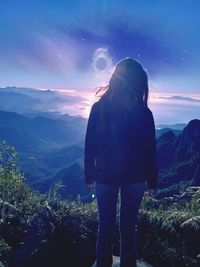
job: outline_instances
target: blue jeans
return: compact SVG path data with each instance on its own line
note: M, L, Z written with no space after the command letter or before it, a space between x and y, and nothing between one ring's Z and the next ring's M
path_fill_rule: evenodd
M137 217L139 208L144 192L147 188L146 181L141 183L132 184L124 185L110 185L106 184L96 183L96 191L97 203L99 215L99 223L97 236L96 251L96 257L97 267L111 267L113 262L112 254L113 246L113 242L116 218L116 212L119 190L120 192L120 200L121 198L120 207L120 267L136 267L137 253L137 242L136 235Z

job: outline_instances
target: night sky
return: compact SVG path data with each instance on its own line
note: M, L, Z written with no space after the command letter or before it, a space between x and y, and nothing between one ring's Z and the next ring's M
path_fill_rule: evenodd
M200 18L199 14L200 4L198 0L188 1L184 0L168 1L145 0L131 1L99 1L35 0L13 0L0 0L0 87L13 86L47 89L76 90L74 92L87 96L96 91L96 87L107 83L114 66L120 59L128 56L139 60L147 71L150 79L151 103L157 122L166 122L170 123L187 121L193 117L200 117L200 77L199 73L200 67ZM188 117L184 117L182 113L177 110L177 105L181 111L187 110ZM161 106L163 117L157 114ZM174 97L172 96L181 96L181 98Z

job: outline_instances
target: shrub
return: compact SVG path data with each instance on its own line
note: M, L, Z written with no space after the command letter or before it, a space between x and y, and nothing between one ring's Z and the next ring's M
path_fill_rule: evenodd
M1 234L0 245L0 261L6 266L34 267L47 266L52 267L56 265L60 267L68 265L72 267L80 266L85 267L91 266L95 258L95 250L98 222L98 213L96 200L90 203L82 203L79 196L75 201L62 200L59 195L59 187L55 186L48 194L44 195L34 191L25 184L26 180L18 168L16 152L4 142L1 142L0 147L0 230ZM173 198L165 198L162 200L157 200L149 196L145 196L142 201L139 213L138 221L139 255L151 263L156 267L195 267L199 266L200 244L200 189L194 195L190 203L182 202L175 202ZM114 248L117 253L119 252L119 231L116 231ZM119 227L119 215L118 213L116 230ZM119 213L119 205L117 209Z

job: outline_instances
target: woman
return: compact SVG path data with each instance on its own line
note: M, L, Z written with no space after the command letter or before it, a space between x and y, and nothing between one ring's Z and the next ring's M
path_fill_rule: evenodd
M99 223L96 248L97 267L111 267L113 262L112 253L118 195L120 191L120 267L132 267L136 266L137 253L136 230L137 217L140 204L145 191L147 187L150 194L154 192L157 182L156 143L154 118L147 104L148 98L148 77L146 73L139 62L130 58L125 58L117 63L105 92L96 103L93 104L91 109L86 132L85 143L84 167L86 183L90 189L95 188L99 215Z

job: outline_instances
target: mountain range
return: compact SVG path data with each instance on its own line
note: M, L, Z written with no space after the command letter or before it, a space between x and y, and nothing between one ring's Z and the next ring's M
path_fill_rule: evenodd
M58 110L60 106L64 106L76 103L85 100L81 96L77 96L66 94L60 93L59 91L53 90L47 89L49 90L42 90L30 88L7 87L5 88L0 88L0 109L6 111L11 111L16 112L21 114L25 113L44 112L54 111Z
M61 101L56 93L51 90L44 90L44 91L26 88L18 88L12 87L10 88L0 89L0 105L3 110L0 110L0 140L5 140L10 145L14 146L18 153L20 167L27 178L27 182L36 189L42 192L48 192L55 183L60 185L60 195L73 201L79 194L83 201L87 201L91 199L92 192L85 186L83 166L84 142L87 120L80 116L72 116L68 114L62 114L56 111L52 112L48 110L48 106L55 101ZM157 158L159 174L159 181L157 193L156 193L158 199L179 192L182 188L187 186L191 183L195 172L200 163L200 120L195 119L186 124L162 125L156 125L157 151ZM196 176L195 181L200 181Z
M192 180L197 169L200 164L200 119L195 119L190 121L187 125L179 135L175 135L173 131L170 130L161 135L157 140L157 158L159 173L160 173L159 182L160 195L170 194L173 192L177 194L183 184L193 183Z

